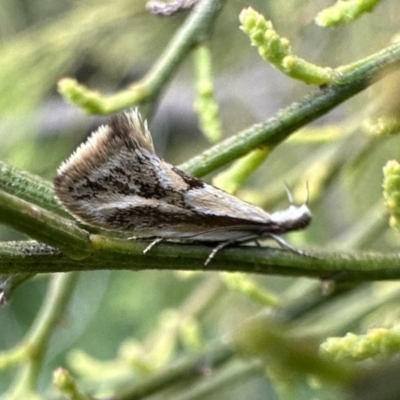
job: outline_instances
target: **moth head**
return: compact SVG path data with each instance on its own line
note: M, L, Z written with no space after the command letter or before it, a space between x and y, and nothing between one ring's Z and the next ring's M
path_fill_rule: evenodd
M309 224L311 222L312 216L311 212L306 204L299 206L292 204L287 208L288 209L275 212L270 215L271 221L276 224L279 228L279 233L282 233L294 230L300 230L306 228Z

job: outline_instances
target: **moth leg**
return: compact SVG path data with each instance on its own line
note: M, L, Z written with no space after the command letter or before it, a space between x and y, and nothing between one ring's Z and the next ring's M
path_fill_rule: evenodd
M213 249L210 253L206 260L204 264L204 266L207 266L215 256L217 253L217 252L231 244L235 243L235 241L226 241L219 244L215 247Z
M272 233L268 234L269 237L274 240L283 248L290 250L295 253L302 255L306 255L305 254L303 251L296 248L292 246L279 236L274 234L270 234Z
M157 244L159 243L164 239L162 238L158 238L154 240L143 250L143 254L145 254L152 248Z
M253 240L256 242L257 246L259 246L259 244L257 240L258 236L259 235L257 235L252 234L238 239L234 239L223 242L219 244L211 251L204 264L205 266L209 264L210 261L214 258L218 251L230 245L235 244L247 242Z

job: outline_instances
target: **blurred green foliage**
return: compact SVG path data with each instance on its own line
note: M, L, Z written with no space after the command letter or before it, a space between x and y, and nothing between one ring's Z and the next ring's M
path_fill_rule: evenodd
M0 0L0 159L51 180L58 166L102 119L83 115L80 111L62 101L56 91L57 80L69 76L104 93L112 93L138 79L148 70L186 17L185 13L163 19L147 14L144 0L130 0L68 2ZM111 362L111 370L117 368L126 351L134 349L150 353L154 342L165 352L167 361L197 351L186 347L178 321L169 332L163 322L166 310L175 310L181 322L190 316L199 324L199 343L211 343L236 331L238 323L265 309L244 294L227 289L217 274L186 276L176 273L156 271L128 272L83 272L64 318L60 321L49 348L41 375L41 391L50 399L61 398L50 388L52 371L59 366L69 367L83 388L108 394L111 388L147 376L124 368L114 377L102 362ZM291 241L303 246L314 245L332 249L389 251L398 247L398 234L388 229L381 205L382 166L391 158L400 158L399 136L379 137L365 131L362 121L371 116L380 116L380 104L395 101L399 95L398 79L386 78L381 83L343 105L273 152L240 194L245 198L272 208L286 207L284 180L294 186L295 198L305 198L305 181L309 182L314 220L310 230L295 235ZM228 1L219 18L210 44L213 58L215 87L225 136L266 119L310 90L307 86L283 76L264 62L240 30L238 18L244 2ZM398 300L400 293L398 284L374 283L344 290L330 297L321 296L318 284L309 280L258 276L255 280L259 288L279 299L280 312L298 334L307 333L321 340L350 331L360 333L372 326L394 326L399 318ZM290 40L294 52L313 63L334 68L371 54L386 46L398 29L399 1L382 2L372 13L334 30L320 28L312 20L329 1L258 1L250 4L274 23L275 30ZM193 70L189 62L183 65L159 100L158 110L150 125L158 153L174 164L184 160L208 146L196 127L193 108L194 95ZM38 276L16 292L8 306L0 309L0 351L5 351L18 343L29 328L42 303L49 277ZM211 399L274 399L283 398L287 388L280 384L276 393L272 373L267 380L259 369L246 374L204 398ZM94 373L83 376L72 350L94 359L86 369L101 365L108 380ZM306 134L330 128L340 133L332 140L308 143ZM318 392L303 376L293 398L308 399ZM1 225L0 240L25 239L21 234ZM16 371L6 371L0 373L0 394L6 390ZM193 305L194 293L201 289L200 298L210 300L202 307ZM331 388L321 387L320 398L337 398ZM151 371L151 362L146 364L141 353L128 360L133 364L139 360ZM168 331L167 344L159 337Z

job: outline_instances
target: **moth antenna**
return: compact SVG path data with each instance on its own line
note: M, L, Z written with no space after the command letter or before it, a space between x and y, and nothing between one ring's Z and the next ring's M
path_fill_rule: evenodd
M285 181L284 184L287 195L290 205L294 205L294 201L293 196L291 192L287 183Z
M307 205L308 207L310 197L309 184L307 180L306 182L306 196L305 205Z

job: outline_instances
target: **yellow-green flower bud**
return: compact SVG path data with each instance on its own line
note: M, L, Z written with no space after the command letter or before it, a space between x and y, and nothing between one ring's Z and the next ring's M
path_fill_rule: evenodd
M384 189L383 193L385 201L385 205L390 214L390 218L389 222L392 227L399 229L400 227L400 165L396 160L392 160L387 162L387 163L383 169L384 176L383 189Z
M324 68L308 62L292 54L292 52L289 40L278 35L270 21L266 21L262 15L258 13L250 7L243 10L239 17L241 24L240 29L248 35L252 45L256 47L261 57L286 75L309 84L321 85L330 83L334 77L334 71L330 68Z

